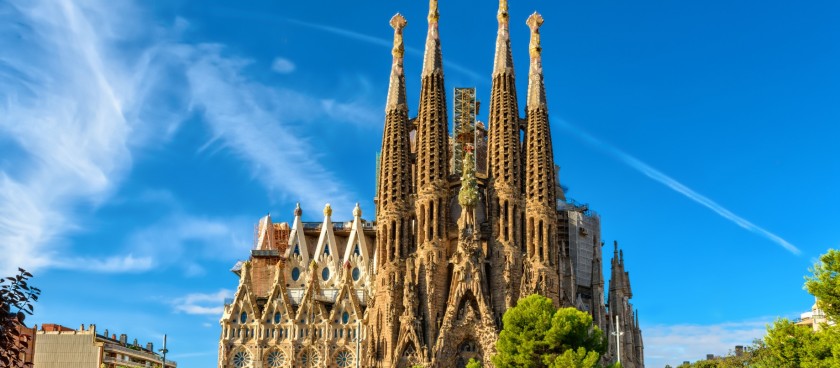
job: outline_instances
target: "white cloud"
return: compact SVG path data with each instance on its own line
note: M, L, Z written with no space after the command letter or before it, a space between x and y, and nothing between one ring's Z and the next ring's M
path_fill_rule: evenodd
M380 109L361 100L333 96L316 96L285 88L269 86L253 80L242 71L249 60L224 54L222 45L180 43L178 34L190 25L179 17L170 28L155 27L132 2L93 1L80 3L62 0L58 1L16 1L0 3L0 49L16 51L0 54L0 136L4 136L0 154L14 154L15 160L0 161L0 255L0 273L11 273L19 266L33 270L50 267L70 267L57 255L72 255L73 247L65 240L70 232L86 230L82 210L91 211L110 198L132 166L136 151L152 145L165 144L186 118L197 108L214 135L216 142L251 166L254 175L272 195L301 202L307 209L320 210L326 201L349 211L356 197L321 163L326 150L300 124L314 120L357 121L379 121ZM140 270L153 266L141 256L104 255L102 259L78 258L100 270ZM217 224L197 223L210 226L207 232L221 231Z
M276 57L272 64L272 69L276 72L281 74L285 74L292 73L296 68L295 64L291 60L280 57Z
M736 345L749 346L755 339L763 337L766 332L766 325L771 322L773 318L761 318L739 322L730 322L711 325L688 324L670 325L656 325L644 328L643 335L645 347L645 365L653 367L662 367L668 364L675 367L684 361L693 361L705 359L706 354L724 355L733 350Z
M137 272L147 271L153 267L154 263L152 257L135 257L132 253L124 256L115 256L102 259L98 258L77 257L64 260L55 261L53 267L62 269L77 270L104 273L114 273Z
M224 299L233 297L233 290L222 289L214 293L197 293L189 294L184 297L174 299L172 302L173 308L178 312L196 315L210 315L217 316L222 315Z

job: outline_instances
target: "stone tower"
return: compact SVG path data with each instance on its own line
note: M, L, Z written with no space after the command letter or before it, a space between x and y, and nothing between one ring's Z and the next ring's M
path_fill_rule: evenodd
M501 0L497 14L498 26L490 100L489 137L487 160L488 176L488 214L491 237L491 261L498 274L491 277L494 303L497 320L501 320L501 312L514 305L519 297L522 272L522 249L524 242L521 228L524 220L522 193L522 151L520 147L520 132L522 123L519 114L512 55L510 48L508 5L506 0Z
M382 366L384 361L391 358L389 352L396 346L400 325L399 318L403 311L404 263L414 239L411 228L413 203L408 200L412 189L411 182L408 113L405 97L405 79L403 69L404 47L402 39L402 32L407 23L404 17L397 13L391 20L391 25L394 29L394 47L392 51L393 60L386 106L384 129L377 198L377 218L375 262L376 274L372 289L374 290L373 302L368 313L368 325L373 327L369 335L369 358L372 366Z
M561 304L561 290L560 275L562 247L558 247L558 231L553 154L542 70L540 37L539 28L544 21L541 15L535 13L528 18L527 23L531 31L529 79L527 101L527 122L525 150L526 154L525 197L525 235L524 274L522 280L521 296L539 293L551 298L557 306ZM564 299L562 304L571 305L569 299Z
M621 361L622 367L633 368L639 368L644 367L644 351L641 331L638 321L638 312L633 310L630 300L633 295L630 283L629 273L625 269L623 251L619 250L617 242L614 242L614 252L611 267L611 274L608 301L609 320L607 326L607 336L616 341L610 341L607 358L610 362ZM618 345L620 345L620 358L618 354Z
M408 356L411 349L416 349L418 357L425 361L431 358L433 342L438 338L446 302L447 278L447 262L451 252L448 239L449 225L449 154L447 109L441 48L438 26L439 16L437 0L431 0L427 19L428 27L421 78L420 97L416 121L415 186L416 197L414 206L417 220L416 232L417 252L414 272L416 272L418 317L424 321L424 327L418 339L421 346L413 346L407 343L406 347L396 347L402 356Z

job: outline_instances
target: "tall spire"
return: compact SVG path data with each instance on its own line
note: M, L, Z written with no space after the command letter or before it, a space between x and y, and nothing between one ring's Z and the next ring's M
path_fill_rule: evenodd
M493 239L492 245L494 254L504 255L504 257L493 257L495 264L493 268L501 270L506 266L501 259L512 259L510 282L502 282L500 277L490 277L495 310L502 311L513 306L518 298L518 291L508 285L518 285L522 275L520 249L523 244L523 237L522 164L523 163L520 136L521 128L512 57L510 48L509 19L507 0L500 0L497 17L499 24L497 37L490 99L487 168L488 177L492 184L488 193L490 205L488 216Z
M539 107L537 106L546 104L541 57L542 47L541 49L539 28L543 23L543 18L540 14L535 12L528 18L527 23L531 31L531 35L529 48L530 54L529 84L527 102L529 109Z
M428 30L424 56L424 60L422 72L422 76L426 76L436 72L442 73L442 59L439 34L438 29L439 12L438 11L438 0L430 0L428 19Z
M407 23L405 18L398 13L391 18L390 24L394 29L394 43L392 51L393 60L392 64L388 95L386 105L386 111L395 109L401 105L405 106L405 98L406 94L405 87L405 79L403 66L404 54L403 30Z
M505 72L514 73L512 56L510 48L509 23L509 17L507 0L500 0L497 14L498 24L498 29L493 73L494 75Z

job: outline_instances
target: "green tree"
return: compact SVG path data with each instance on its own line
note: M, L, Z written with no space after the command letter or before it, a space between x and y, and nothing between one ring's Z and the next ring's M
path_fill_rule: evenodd
M497 354L491 358L497 368L519 367L530 368L591 368L598 367L598 361L606 349L606 340L601 330L592 324L592 317L587 313L571 308L556 309L549 298L538 295L531 295L518 301L517 305L507 311L503 317L504 327L496 344Z
M480 368L483 366L478 361L473 358L471 358L468 363L467 362L466 368Z
M805 288L810 293L818 298L817 306L825 312L827 317L839 320L840 314L840 251L831 249L827 253L822 255L819 262L810 269L813 275L806 278Z
M41 290L29 285L28 280L32 277L31 273L19 268L19 272L16 276L0 279L0 367L24 367L29 365L20 360L21 356L31 342L20 338L17 326L24 326L25 315L32 315L34 308L33 303L38 300Z

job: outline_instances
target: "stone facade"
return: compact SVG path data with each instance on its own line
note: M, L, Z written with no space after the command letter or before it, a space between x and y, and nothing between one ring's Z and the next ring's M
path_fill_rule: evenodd
M626 367L643 367L641 332L630 303L629 279L622 260L614 260L609 306L605 305L599 216L567 199L557 176L543 76L540 37L541 16L535 13L526 22L531 31L526 117L520 117L510 42L507 1L500 1L488 125L476 122L476 145L454 151L449 134L437 1L431 0L417 116L411 119L406 102L403 32L407 20L398 14L391 19L394 35L391 72L384 117L384 131L376 178L376 222L366 223L357 204L352 221L333 224L328 204L321 223L303 223L299 206L292 224L274 224L269 215L259 222L254 248L248 261L238 263L233 270L241 279L235 297L224 305L218 367L409 367L417 364L428 367L462 367L473 357L489 368L504 314L520 297L536 293L549 297L558 306L570 306L590 312L603 331L620 331L622 364ZM604 361L618 359L614 338ZM463 170L450 170L451 161L463 164ZM451 154L465 152L464 160L451 160ZM620 325L614 323L609 311L619 316Z

